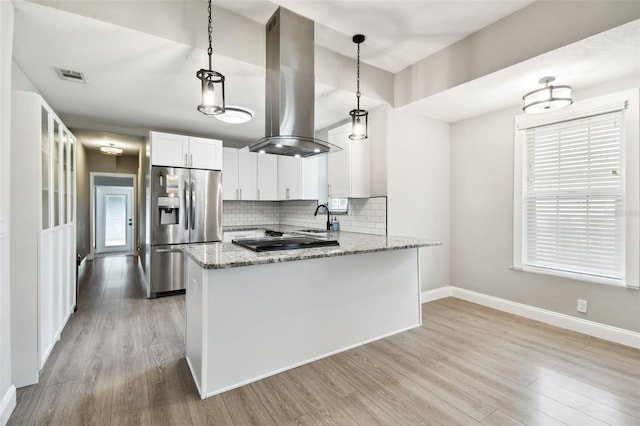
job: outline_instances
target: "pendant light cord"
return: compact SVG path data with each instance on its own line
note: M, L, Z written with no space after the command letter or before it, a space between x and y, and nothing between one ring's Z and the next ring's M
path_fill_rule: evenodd
M208 45L209 66L209 70L212 70L212 56L213 52L212 47L212 1L208 0L208 39L209 47Z
M360 92L360 43L357 43L357 90L356 94L357 98L357 110L360 110L359 102L361 93Z

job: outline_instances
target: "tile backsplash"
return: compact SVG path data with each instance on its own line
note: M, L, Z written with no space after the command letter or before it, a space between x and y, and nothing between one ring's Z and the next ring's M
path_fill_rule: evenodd
M223 201L223 226L247 226L258 225L279 224L280 203L276 201Z
M299 201L268 202L254 201L224 201L223 208L223 226L246 226L276 224L289 225L304 228L324 229L326 225L326 213L323 208L316 217L313 214L317 206L317 201ZM387 220L386 216L387 202L386 196L366 199L350 199L348 214L335 215L340 223L340 229L344 231L382 235L386 235Z

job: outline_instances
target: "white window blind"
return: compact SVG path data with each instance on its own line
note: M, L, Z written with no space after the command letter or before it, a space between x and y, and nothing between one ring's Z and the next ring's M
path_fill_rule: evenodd
M624 212L623 110L526 129L525 168L525 179L523 185L523 263L530 266L617 279L622 279L625 265Z

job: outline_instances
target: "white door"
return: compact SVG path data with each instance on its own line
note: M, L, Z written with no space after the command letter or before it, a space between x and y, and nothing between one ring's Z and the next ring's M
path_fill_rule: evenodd
M133 188L127 187L95 186L95 197L96 203L95 210L96 214L95 221L95 230L96 242L95 253L100 253L121 252L132 253L133 249Z

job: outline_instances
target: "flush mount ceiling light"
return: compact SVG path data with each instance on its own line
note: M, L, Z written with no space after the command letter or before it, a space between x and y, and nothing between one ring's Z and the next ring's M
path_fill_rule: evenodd
M116 156L124 154L123 153L123 148L115 147L116 146L112 143L107 146L101 146L100 149L101 152L106 155L112 155Z
M572 104L572 90L571 86L552 86L548 85L555 80L555 77L549 76L539 80L539 84L545 84L545 87L531 92L523 96L524 103L523 110L526 113L540 113L560 109Z
M250 121L253 117L253 112L245 108L227 106L224 113L215 115L215 119L216 118L226 123L235 124L242 124Z
M357 140L362 140L367 138L368 117L368 113L366 110L360 109L360 95L361 97L360 88L360 44L365 41L365 36L361 34L353 35L352 41L357 44L357 89L356 94L357 102L356 109L351 110L349 114L352 120L352 131L348 139Z
M209 69L200 69L197 73L197 78L201 80L202 92L202 102L197 108L200 112L206 115L215 115L225 113L225 92L224 88L225 78L221 73L212 70L212 11L211 0L208 0L208 60Z

